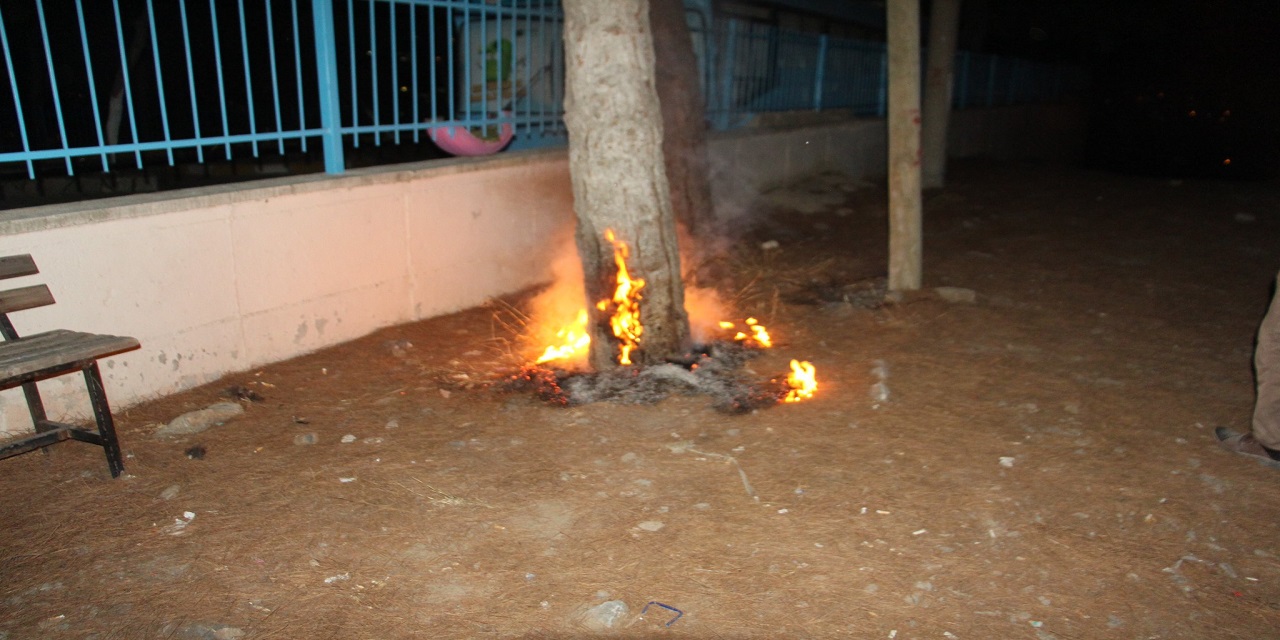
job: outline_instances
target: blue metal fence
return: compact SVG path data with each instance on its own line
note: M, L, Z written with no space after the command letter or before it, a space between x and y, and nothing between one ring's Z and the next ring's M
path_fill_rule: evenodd
M160 166L207 165L268 157L311 158L333 174L345 170L344 156L371 147L423 144L429 132L471 131L481 138L514 132L513 149L563 144L566 134L562 119L564 71L559 0L6 0L0 4L0 47L5 58L0 93L0 172L25 174L29 178ZM692 3L689 16L711 123L720 130L743 126L754 114L771 111L848 109L859 115L884 115L887 83L885 44L796 32L734 19L712 20L703 3ZM960 51L956 60L955 107L960 108L1058 100L1081 87L1075 71L1026 61Z

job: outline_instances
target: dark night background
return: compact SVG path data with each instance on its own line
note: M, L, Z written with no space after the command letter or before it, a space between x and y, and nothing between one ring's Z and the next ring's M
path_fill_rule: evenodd
M965 4L960 47L980 46L989 52L1076 63L1085 67L1091 75L1091 88L1086 100L1089 120L1086 160L1091 166L1137 174L1194 177L1260 178L1275 174L1280 125L1276 103L1280 96L1280 4L1269 0L1168 0L1164 1L1086 0L971 0Z
M1280 93L1280 1L1263 0L963 0L959 44L960 49L1078 66L1088 71L1091 84L1082 98L1088 117L1085 160L1092 167L1138 174L1180 177L1264 178L1276 174L1280 116L1275 106ZM884 38L884 2L875 0L717 0L711 3L723 13L743 12L769 23L873 40ZM226 99L234 120L247 117L240 63L235 2L218 2L224 21L220 34L196 25L190 32L196 67L207 73L213 68L212 43L219 40L229 76ZM45 0L51 23L65 25L54 33L54 61L69 89L62 94L63 101L88 102L81 55L71 2ZM161 48L175 53L161 61L169 81L163 89L173 105L191 104L182 55L177 2L156 2ZM4 0L4 16L20 70L43 67L34 0ZM364 146L347 160L353 166L444 156L426 141L416 144ZM274 80L284 102L281 118L285 128L297 126L297 76L292 69L293 48L287 37L279 42L280 76ZM308 3L303 6L300 34L303 94L310 95L314 84ZM201 125L205 134L221 132L216 94L208 83L197 88ZM69 120L67 136L72 144L96 144L96 127L89 117ZM264 4L249 1L248 39L259 44L265 40ZM112 25L111 2L84 2L87 24ZM158 90L150 72L134 77L134 100L155 103ZM32 139L57 141L58 133L50 118L28 118ZM143 0L121 0L118 6L131 33L145 11ZM99 96L105 97L118 80L115 69L104 63L94 73ZM47 89L31 92L24 107L34 114L53 109ZM90 29L96 50L115 52L114 29ZM176 132L192 129L190 111L175 107L169 114ZM138 121L143 139L161 139L158 118ZM270 95L272 77L258 69L252 80L257 95ZM289 24L289 3L277 2L272 10L277 30ZM254 110L262 126L274 128L274 116L263 99ZM20 148L15 127L6 125L0 132L5 149ZM367 31L365 14L357 11L355 36L363 51ZM385 65L380 71L384 87L400 83ZM101 168L95 156L77 161L89 173ZM317 144L304 154L311 170L316 170ZM925 43L931 0L922 0ZM12 106L0 106L0 121L13 122ZM188 12L209 12L208 4L188 2ZM334 2L340 24L345 21L346 2ZM429 31L425 10L417 14L421 34ZM224 157L216 147L208 148L205 163ZM45 163L52 173L63 173L61 161ZM28 82L47 83L43 73L30 74ZM433 65L429 53L422 53L422 68ZM339 49L346 46L346 33L339 29ZM424 88L419 101L428 104L430 88ZM345 78L347 59L341 55L338 64ZM361 93L367 92L368 77L361 77ZM307 104L312 119L318 106ZM441 14L436 26L447 23Z

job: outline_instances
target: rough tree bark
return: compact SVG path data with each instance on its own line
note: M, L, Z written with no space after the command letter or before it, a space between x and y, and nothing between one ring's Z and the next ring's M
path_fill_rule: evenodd
M920 111L920 21L919 0L887 0L887 25L889 80L888 96L889 160L889 207L890 223L888 285L892 291L917 290L922 285L922 221Z
M702 94L698 65L687 20L684 0L650 0L650 16L656 67L656 88L661 107L663 127L663 150L666 172L670 187L673 213L677 222L684 226L694 244L686 248L685 257L694 260L694 267L701 267L717 253L717 230L713 209L706 148L705 100Z
M930 24L927 68L924 91L922 134L923 158L923 188L942 188L945 183L948 126L953 92L954 66L961 5L961 0L933 0L930 12Z
M657 362L686 348L689 336L676 232L662 150L662 122L654 81L654 53L647 0L564 0L566 72L565 120L569 133L569 159L577 223L576 240L583 265L586 297L591 302L611 297L616 285L613 247L604 237L608 228L631 247L629 268L633 277L645 279L640 317L644 327L639 349L631 358L637 363ZM618 366L618 343L609 327L607 315L589 303L591 342L589 362L598 371Z

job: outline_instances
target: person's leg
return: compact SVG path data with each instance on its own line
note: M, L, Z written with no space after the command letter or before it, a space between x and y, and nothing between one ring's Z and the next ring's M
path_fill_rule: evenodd
M1255 352L1256 400L1252 423L1252 435L1263 446L1272 450L1280 450L1280 276L1277 280L1277 291L1263 320L1259 330Z

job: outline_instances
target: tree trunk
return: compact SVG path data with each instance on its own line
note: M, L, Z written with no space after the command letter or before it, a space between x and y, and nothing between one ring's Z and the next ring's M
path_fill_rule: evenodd
M894 291L920 289L922 277L922 220L920 118L920 24L919 0L887 0L887 24L889 79L889 207L890 223L888 288Z
M698 67L683 0L650 0L650 11L656 66L656 88L661 107L663 128L663 151L675 220L685 228L694 243L683 255L695 261L695 274L715 255L717 230L712 203L706 147L706 109Z
M686 348L689 334L675 225L662 152L662 123L654 81L654 54L647 0L564 0L564 41L566 60L565 122L569 132L569 157L577 225L576 240L584 271L585 291L588 301L610 299L617 284L613 245L604 238L608 228L631 249L628 264L631 275L644 280L640 313L644 331L632 360L637 363L657 362ZM598 371L618 366L619 344L609 326L608 314L591 304L589 308L591 341L589 363Z
M933 0L930 15L930 26L926 81L924 93L922 133L924 157L923 172L923 188L940 188L944 186L947 154L947 134L953 92L954 66L961 0Z

